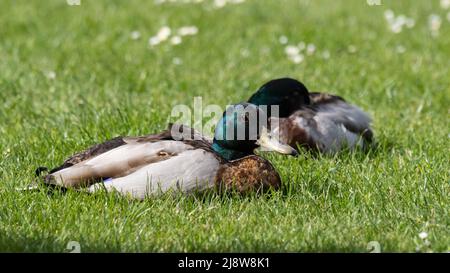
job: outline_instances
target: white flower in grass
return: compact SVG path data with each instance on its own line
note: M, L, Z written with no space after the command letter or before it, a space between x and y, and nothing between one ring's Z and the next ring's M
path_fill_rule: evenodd
M153 46L152 47L157 45L161 42L159 38L156 36L149 38L148 42L149 46Z
M405 15L401 14L398 16L397 16L396 20L399 24L403 26L404 25L405 25L408 18Z
M450 0L441 0L440 3L440 4L443 9L447 9L450 8Z
M47 78L51 80L54 80L56 77L56 73L53 71L48 71L46 75Z
M284 45L288 43L288 38L285 36L280 36L279 39L280 44Z
M304 55L302 54L295 54L297 55L290 56L290 60L296 64L298 64L304 61Z
M316 51L316 48L314 44L308 44L306 50L307 55L311 55L315 53L314 52Z
M177 45L181 44L182 40L182 38L181 37L177 35L178 36L173 36L170 40L171 44L173 45Z
M285 52L288 56L292 56L297 55L300 53L300 49L296 46L292 45L289 45L285 47Z
M250 56L250 52L249 50L244 48L243 50L242 48L240 52L242 57L246 58Z
M428 237L428 233L426 232L422 232L420 233L419 234L419 238L421 238L423 240L427 238Z
M413 28L415 25L415 20L412 18L407 18L405 22L406 27L409 28Z
M406 52L406 48L405 47L401 45L397 45L396 50L397 53L402 54Z
M218 8L220 8L224 7L227 3L227 1L225 0L214 0L214 6Z
M322 52L322 58L327 59L331 58L330 57L330 52L327 50L326 50Z
M415 25L415 20L412 18L407 17L406 15L400 14L397 18L392 10L386 10L384 14L386 20L389 26L389 29L394 33L400 33L405 25L408 28L413 28Z
M176 57L172 59L172 63L175 65L181 65L182 64L182 60L180 58Z
M195 26L184 26L178 29L178 34L181 36L196 35L198 32L198 28Z
M304 42L300 42L298 45L298 47L300 50L301 51L305 49L306 47L306 43Z
M138 31L132 31L130 35L132 40L136 40L140 38L141 36L140 32Z
M395 17L395 15L393 11L391 10L386 10L384 13L384 15L385 19L389 22L387 23L393 22L393 21Z
M392 32L396 33L400 33L402 30L403 26L401 22L396 20L394 22L390 24L390 28Z
M171 30L170 27L166 26L162 26L164 27L161 27L156 36L160 41L164 41L168 39L171 34Z
M354 54L352 53L356 53L357 49L355 45L349 45L348 48L348 52Z
M439 30L441 26L442 21L440 16L436 14L431 14L428 19L428 25L432 35L435 36L436 36L439 34Z

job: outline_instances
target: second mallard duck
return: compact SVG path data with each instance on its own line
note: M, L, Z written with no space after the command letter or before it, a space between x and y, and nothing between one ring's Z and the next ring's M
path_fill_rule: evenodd
M310 149L317 150L327 153L334 153L346 148L353 149L357 147L366 148L373 142L373 134L370 127L371 121L370 116L358 107L347 102L342 98L338 96L325 93L309 92L305 86L300 82L294 79L288 78L282 78L267 82L255 93L250 98L247 102L260 106L266 105L268 110L269 119L271 126L271 135L278 136L281 141L297 148L297 145ZM278 117L274 117L275 113L271 113L270 106L278 105L279 109Z

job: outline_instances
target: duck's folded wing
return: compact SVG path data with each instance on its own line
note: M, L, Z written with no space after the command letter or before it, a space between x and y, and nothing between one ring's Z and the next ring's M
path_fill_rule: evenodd
M94 184L88 188L90 192L100 191L104 190L109 191L115 191L132 197L138 199L143 199L147 196L154 195L171 191L179 191L186 193L205 190L216 186L216 175L221 164L214 154L202 149L192 149L183 151L164 160L145 165L133 172L125 176L109 179L101 183Z
M50 171L50 174L44 178L44 183L62 186L63 187L73 187L77 188L90 185L110 178L114 178L126 176L141 168L142 166L168 159L177 155L184 151L199 148L205 150L210 149L210 141L194 130L186 126L170 124L168 129L157 134L153 134L139 137L118 137L100 144L95 145L84 151L76 154L67 159L62 165ZM181 132L179 141L174 139L174 131Z
M85 150L74 154L68 158L59 166L50 170L50 174L69 167L92 158L99 155L126 144L129 142L153 142L163 140L177 140L173 136L176 132L179 134L180 140L186 140L190 139L200 140L207 143L212 143L212 140L193 129L187 126L179 124L169 124L168 129L159 133L136 137L124 137L120 136L92 146Z
M156 142L136 142L134 138L130 140L123 138L125 144L77 163L69 167L61 169L50 174L45 177L45 182L49 184L53 184L65 187L73 187L77 188L90 185L97 182L110 178L122 177L132 173L143 166L169 158L177 155L184 151L193 149L193 147L182 142L170 140L164 140Z
M50 173L54 173L58 171L72 166L81 162L89 159L123 145L126 144L123 137L117 137L99 144L94 145L83 151L77 153L71 156L67 159L59 166L51 170Z
M349 131L358 135L360 135L367 141L372 141L373 134L370 128L371 119L367 113L355 105L349 104L341 97L324 93L313 92L315 93L310 93L310 97L312 102L312 107L318 111L320 115L334 121L337 124L341 124Z

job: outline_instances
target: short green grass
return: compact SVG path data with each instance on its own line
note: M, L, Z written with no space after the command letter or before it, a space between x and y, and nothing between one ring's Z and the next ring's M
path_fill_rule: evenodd
M365 252L369 241L378 241L383 252L450 251L449 123L450 87L450 23L438 1L382 1L382 6L370 6L364 1L277 1L249 0L241 4L230 4L220 9L213 9L210 1L200 4L172 3L157 5L150 1L105 1L81 0L81 6L68 6L64 0L40 1L0 0L0 252L64 252L69 241L79 241L83 252L185 252L189 251L224 252L333 252L338 251ZM266 155L282 176L283 191L257 196L167 196L139 202L104 194L88 195L75 192L48 194L41 192L24 193L13 190L29 183L37 166L55 166L68 156L90 145L118 135L142 135L165 129L173 106L181 104L193 105L193 96L202 96L204 105L217 104L223 107L229 103L243 101L265 81L282 76L290 76L301 80L312 90L333 92L360 106L373 116L378 148L368 153L342 153L335 156L312 157L306 153L297 158ZM197 25L199 33L174 46L167 42L150 49L147 40L165 25L175 28L187 25ZM317 51L300 64L294 64L286 56L278 38L285 35L291 43L306 42L315 44ZM395 35L389 30L383 14L388 9L415 19L416 25ZM427 17L434 13L443 18L439 36L431 37ZM129 33L136 30L142 34L140 39L132 40ZM420 232L428 232L428 243L418 237ZM320 57L324 50L329 50L330 59ZM400 46L406 50L403 54L397 53ZM183 62L174 65L174 57ZM48 77L53 70L56 78Z

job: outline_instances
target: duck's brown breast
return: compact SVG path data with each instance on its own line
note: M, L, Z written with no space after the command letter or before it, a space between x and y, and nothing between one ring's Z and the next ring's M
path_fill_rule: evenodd
M233 190L241 193L256 192L262 192L271 188L276 189L280 188L281 184L281 180L279 175L270 162L258 156L253 155L229 162L221 166L216 176L216 186L222 190Z

